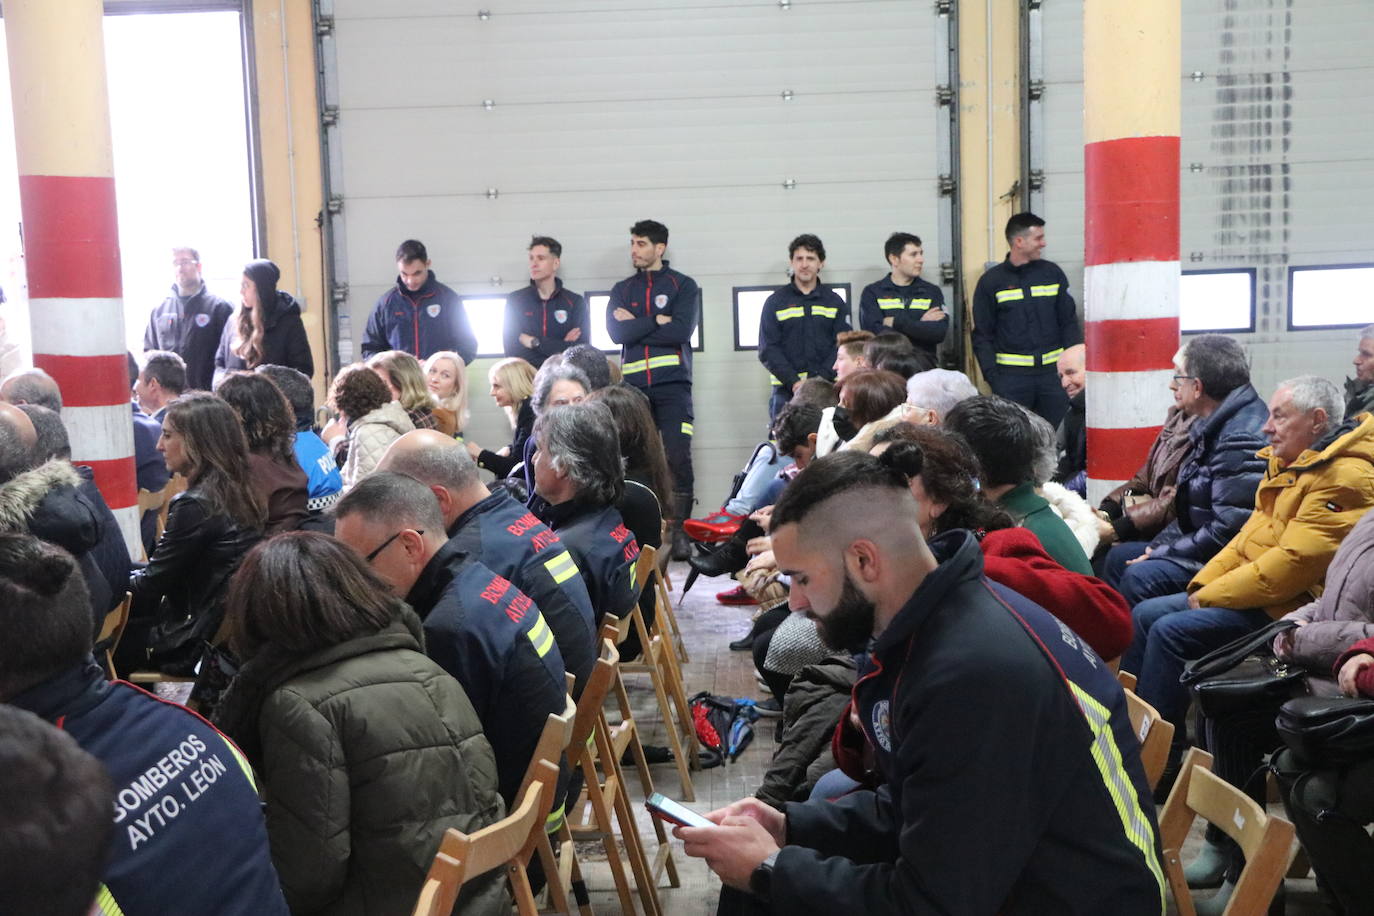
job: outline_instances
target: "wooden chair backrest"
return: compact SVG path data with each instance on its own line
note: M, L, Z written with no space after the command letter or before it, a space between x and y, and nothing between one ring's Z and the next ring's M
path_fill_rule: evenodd
M594 666L577 704L574 724L568 745L570 766L576 769L576 756L591 738L604 704L614 683L619 657L617 649L609 640L603 639L601 654Z
M1131 689L1125 689L1129 720L1133 731L1140 744L1140 754L1142 765L1151 788L1157 785L1166 768L1170 747L1175 729L1173 724L1163 719L1153 707L1144 701Z
M1116 675L1119 683L1125 690L1135 690L1137 683L1137 678L1134 674L1124 671L1117 671Z
M414 912L446 914L451 913L462 885L472 879L504 865L523 870L528 863L543 825L543 815L539 812L551 809L558 776L557 766L547 761L540 761L537 777L518 798L518 803L507 817L469 835L450 828L444 835ZM419 904L427 904L428 910L420 911ZM431 882L438 884L431 892Z
M636 590L641 592L648 582L651 574L657 567L657 551L653 546L642 546L636 562L635 573Z
M1200 817L1219 828L1240 845L1246 863L1224 912L1228 916L1262 912L1268 905L1283 878L1293 854L1294 826L1283 818L1268 815L1262 807L1243 792L1211 772L1213 756L1193 747L1185 758L1181 772L1159 817L1160 835L1169 880L1180 916L1196 916L1179 855L1195 818Z
M167 484L162 490L163 500L158 516L156 528L156 538L160 538L165 529L171 503L174 497L186 491L188 484L187 478L178 473L172 475Z
M526 788L536 779L541 761L549 761L556 765L561 759L571 739L577 708L571 697L566 695L564 712L560 715L551 712L548 716L520 789L515 797L521 797Z
M97 646L103 643L105 660L109 675L112 679L119 677L114 668L113 658L128 622L132 599L132 593L127 591L121 603L106 614L96 641Z

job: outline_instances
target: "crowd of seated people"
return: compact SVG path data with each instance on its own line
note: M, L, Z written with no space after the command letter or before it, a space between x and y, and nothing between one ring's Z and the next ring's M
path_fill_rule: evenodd
M720 601L757 608L742 640L768 694L756 708L778 719L778 752L756 794L708 814L714 828L679 828L677 836L723 880L720 912L820 912L855 903L870 911L1162 913L1165 884L1156 812L1190 743L1211 751L1217 774L1263 801L1262 766L1269 760L1322 887L1340 913L1363 913L1374 773L1366 764L1325 771L1282 751L1273 706L1190 721L1184 665L1279 618L1294 622L1271 645L1277 658L1306 672L1312 693L1374 696L1374 599L1368 569L1374 538L1374 325L1361 331L1355 378L1345 392L1317 375L1284 380L1266 403L1252 385L1244 348L1219 334L1192 337L1176 356L1172 407L1136 476L1091 508L1078 489L1086 473L1084 348L1066 348L1058 370L1070 408L1059 426L931 361L900 332L844 331L836 342L835 379L800 378L716 514L684 527L699 543L692 568L740 580ZM72 742L37 733L115 817L88 840L110 850L92 893L130 916L178 908L209 912L407 912L447 827L474 832L511 810L547 717L581 694L596 660L598 627L638 605L651 626L656 605L634 576L641 545L660 546L675 484L646 392L616 380L614 364L592 346L571 346L534 366L512 357L490 370L492 400L509 417L513 441L495 452L462 437L468 409L462 356L383 351L338 372L327 405L338 418L319 429L307 363L295 352L299 311L265 261L247 267L241 306L225 320L213 392L189 389L177 354L150 353L131 378L137 423L149 429L165 474L186 480L143 560L132 561L89 469L72 465L57 383L39 370L22 370L0 384L0 620L25 640L0 641L0 701L62 727ZM193 713L108 677L92 637L127 590L134 600L113 669L194 676ZM1115 665L1176 730L1163 780L1147 782ZM1239 848L1213 829L1186 870L1190 885L1221 888L1198 912L1221 912L1244 865ZM465 886L458 912L509 912L502 871ZM37 724L0 708L0 749ZM195 790L181 817L157 817L159 795ZM38 868L25 894L58 894ZM164 774L150 794L140 775Z

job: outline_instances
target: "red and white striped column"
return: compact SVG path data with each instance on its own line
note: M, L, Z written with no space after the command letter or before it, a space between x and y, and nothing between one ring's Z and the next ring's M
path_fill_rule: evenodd
M132 556L138 556L139 540L133 437L124 327L112 149L106 81L101 0L4 0L4 20L10 71L34 358L60 385L75 463L93 467L97 485L118 519Z
M1168 386L1179 341L1180 213L1179 182L1180 150L1181 0L1155 0L1149 3L1123 3L1118 0L1084 0L1085 322L1088 447L1088 500L1093 507L1112 489L1132 477L1143 463L1173 401Z

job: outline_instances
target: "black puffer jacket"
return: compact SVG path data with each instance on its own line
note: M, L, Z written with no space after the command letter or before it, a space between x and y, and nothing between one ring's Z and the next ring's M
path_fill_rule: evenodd
M92 611L97 627L105 614L123 598L124 585L129 573L129 556L118 527L97 491L94 502L85 489L94 487L68 461L55 459L17 475L0 486L0 530L27 532L66 550L76 558L90 593Z
M301 306L288 293L278 290L275 300L263 314L264 330L262 343L263 355L258 365L280 365L296 369L309 377L313 375L314 367L313 358L301 315ZM225 322L215 360L215 372L217 376L223 372L257 368L247 364L233 349L237 331L237 316Z
M784 701L784 729L781 742L755 796L780 810L788 801L805 801L821 776L837 766L830 749L835 727L848 706L857 671L854 658L846 653L836 653L815 664L804 667L793 677Z
M1256 491L1266 466L1256 453L1267 444L1260 431L1268 416L1267 405L1251 385L1232 390L1211 415L1195 421L1189 431L1191 451L1179 472L1175 502L1176 518L1151 543L1151 559L1167 559L1190 572L1196 572L1238 533L1254 509Z
M154 618L157 624L150 643L155 655L165 655L180 647L198 647L202 641L211 639L219 627L223 612L222 604L227 583L246 552L262 538L262 530L244 528L227 516L216 512L200 487L195 485L172 500L163 536L157 543L147 566L135 572L129 579L129 589L133 594L132 617ZM194 659L180 659L188 664Z
M268 646L244 664L223 702L217 722L240 746L263 779L271 854L293 914L390 914L410 911L446 828L471 833L498 820L505 810L497 791L496 763L473 707L458 682L423 654L419 620L406 608L399 618L381 630L301 657ZM464 886L458 912L478 914L510 912L503 874L499 869Z

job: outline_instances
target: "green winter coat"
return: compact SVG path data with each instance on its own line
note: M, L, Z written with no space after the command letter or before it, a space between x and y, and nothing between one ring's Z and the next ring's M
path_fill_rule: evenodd
M302 657L289 657L269 646L245 663L224 699L218 722L241 746L261 775L272 856L293 914L389 916L411 912L444 831L451 827L469 834L503 817L505 808L498 794L495 761L476 714L460 684L423 654L420 623L409 609L384 630ZM510 913L503 872L498 870L466 886L455 912L466 914Z

